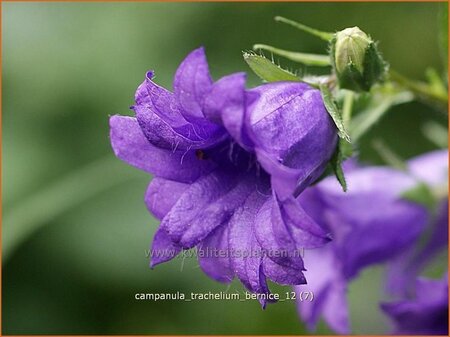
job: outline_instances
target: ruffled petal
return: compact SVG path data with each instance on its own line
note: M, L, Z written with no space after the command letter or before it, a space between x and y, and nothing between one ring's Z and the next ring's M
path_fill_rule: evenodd
M268 197L262 195L257 192L255 192L250 195L241 208L235 212L229 223L230 232L229 235L229 246L232 251L232 262L233 268L237 276L248 290L260 294L269 294L269 290L267 284L262 264L263 256L263 251L256 239L253 230L256 215L258 211L262 206ZM266 300L260 300L261 304L265 306Z
M150 183L147 189L144 199L148 209L157 219L161 220L170 210L181 196L184 191L189 187L189 184L182 183L161 178L155 176Z
M276 211L276 202L273 198L269 198L262 206L257 214L253 229L258 242L264 250L267 257L279 265L296 270L300 274L304 270L304 266L301 254L303 248L294 241L283 220L278 218L279 214L273 215Z
M212 84L212 80L209 71L206 57L203 46L191 52L183 61L178 68L174 78L174 92L177 100L182 110L183 116L189 121L198 123L199 121L203 123L204 117L202 109L203 101L206 94L211 90Z
M155 234L152 245L151 250L151 256L150 265L152 268L157 265L168 261L172 259L177 256L182 249L181 247L173 243L171 239L167 235L165 231L160 227Z
M199 179L186 190L163 220L161 225L166 231L173 241L181 245L185 248L190 248L194 246L211 233L216 227L229 220L235 210L245 199L250 192L255 189L254 181L250 179L245 179L241 176L217 170Z
M227 179L222 184L231 184L225 187L222 185L223 191L235 184L231 189L227 191L216 200L210 199L209 203L200 209L197 217L194 218L186 227L180 239L179 244L187 248L193 247L212 232L217 226L227 223L237 208L241 206L251 192L255 191L256 187L254 179L250 176L241 176L237 178L237 182L233 182Z
M269 257L264 257L263 262L263 269L266 276L272 281L282 285L295 285L306 284L306 279L302 271L295 268L286 267L279 264L275 262Z
M301 258L300 254L295 255L300 252L300 247L297 248L290 237L283 238L283 241L279 242L274 232L272 220L272 211L275 200L270 196L261 207L259 211L257 212L253 230L256 238L263 249L270 259L279 264L288 267L294 268L300 271L304 270L303 260Z
M247 149L251 147L251 143L244 127L244 122L246 99L245 83L246 77L246 73L236 73L222 78L213 85L211 90L205 99L203 108L205 116L210 120L218 124L223 124L226 129L236 142Z
M110 118L110 137L112 146L116 156L127 163L140 169L166 179L189 183L194 181L201 176L211 171L216 166L213 162L205 160L199 160L196 156L195 151L177 151L173 152L158 148L150 144L142 132L136 119L132 117L119 116L117 115Z
M136 104L132 107L136 114L137 119L145 135L150 142L156 146L169 149L208 148L222 141L226 136L223 128L217 125L209 125L208 127L187 121L181 113L181 109L173 94L152 81L153 72L148 72L144 81L138 88L135 96ZM201 135L197 131L201 129Z
M291 197L282 202L278 201L275 206L277 206L272 214L272 221L278 219L283 221L289 229L290 233L297 244L304 248L314 248L322 246L330 241L330 238L327 232L312 218L306 213L296 198Z
M230 251L228 247L228 237L229 229L227 225L222 225L217 228L205 239L199 244L197 248L199 265L206 274L212 278L220 282L228 283L232 281L234 277L233 269L231 263Z
M311 177L306 176L304 171L302 170L291 168L285 166L277 160L264 151L257 148L255 150L258 161L267 173L268 172L271 176L271 185L274 191L276 191L278 198L284 200L294 195L298 195L302 191L315 179L315 175Z

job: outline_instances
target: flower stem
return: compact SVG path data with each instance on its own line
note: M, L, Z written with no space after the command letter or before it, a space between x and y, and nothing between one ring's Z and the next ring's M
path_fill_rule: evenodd
M445 111L448 113L448 95L446 91L438 90L434 87L426 83L412 80L404 76L393 70L390 70L389 74L391 79L405 88L409 90L419 99L420 99L426 103Z
M345 92L343 106L343 120L344 126L348 128L349 123L351 119L353 105L354 97L354 92L352 91L346 90Z
M372 145L373 147L378 153L385 163L397 169L402 170L406 170L406 165L402 159L390 148L380 139L376 139L372 141Z

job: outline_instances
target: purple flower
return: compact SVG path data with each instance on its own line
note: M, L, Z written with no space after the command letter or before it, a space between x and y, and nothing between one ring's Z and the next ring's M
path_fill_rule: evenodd
M405 335L448 335L448 279L447 274L440 280L433 280L421 278L417 279L415 287L416 291L414 297L409 299L388 303L382 303L382 310L391 318L395 325L395 329L394 333Z
M247 131L253 143L258 160L266 171L271 175L272 186L276 191L278 196L283 199L298 194L318 178L322 173L335 148L337 140L336 130L332 121L324 109L320 92L312 89L305 84L293 82L279 83L279 82L261 86L249 91L249 95L260 97L247 106Z
M315 296L314 302L298 302L299 313L310 329L314 329L319 318L323 316L330 327L341 334L350 332L346 293L348 284L364 267L389 260L405 250L417 239L425 225L428 215L424 207L402 199L401 194L417 185L417 180L407 173L381 167L368 167L366 168L354 168L346 172L348 192L344 194L335 179L327 178L315 186L309 188L300 195L299 200L301 205L311 217L332 233L333 241L325 247L306 251L304 259L307 272L308 286L296 286L296 291L312 291Z
M181 64L175 75L173 94L152 81L153 72L148 72L145 80L138 88L133 108L137 117L112 116L110 120L112 146L116 155L128 163L154 175L145 197L148 209L162 222L153 239L151 266L171 260L182 250L197 247L199 263L204 272L215 280L229 283L236 275L250 291L263 294L268 293L266 278L281 284L305 284L303 261L298 253L299 249L317 247L329 241L325 231L307 215L293 195L298 193L320 175L333 152L337 141L336 129L326 111L319 92L304 84L295 82L282 82L264 85L251 90L245 90L245 74L239 73L230 75L213 82L210 76L204 52L202 48L192 51Z
M410 282L416 278L432 259L445 249L448 245L448 197L447 193L448 185L448 150L441 150L428 153L415 158L408 162L408 170L422 183L427 185L435 195L437 199L436 204L432 210L432 215L426 227L426 237L419 249L412 247L390 263L388 272L387 289L391 295L398 295L407 296L414 292L415 282Z

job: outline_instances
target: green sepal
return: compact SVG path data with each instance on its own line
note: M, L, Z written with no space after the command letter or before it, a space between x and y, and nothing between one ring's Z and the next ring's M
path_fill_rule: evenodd
M334 174L341 186L344 192L348 191L347 190L347 185L342 165L343 162L346 158L343 151L343 147L348 147L350 144L341 140L340 140L332 157L330 160L329 164L331 167Z
M343 123L342 115L337 105L334 100L331 92L327 86L323 84L320 85L320 90L325 107L327 111L333 120L338 130L338 134L340 138L344 139L348 142L351 143L350 137L347 132Z
M359 72L354 64L349 63L343 72L339 73L338 77L339 83L340 88L345 89L352 90L356 92L365 91L369 90L364 84L363 75Z
M366 50L364 61L364 65L362 89L368 92L374 83L381 82L385 79L387 73L388 65L383 59L379 51L378 50L376 42L371 42Z
M302 81L299 77L292 73L282 68L275 64L271 61L263 56L258 55L251 53L244 52L243 55L244 59L249 66L255 74L263 80L267 82L288 81Z

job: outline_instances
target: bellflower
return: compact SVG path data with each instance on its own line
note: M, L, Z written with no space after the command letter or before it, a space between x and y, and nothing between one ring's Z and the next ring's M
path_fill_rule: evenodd
M388 269L387 290L391 295L408 296L415 292L414 288L416 283L410 281L416 279L421 272L433 259L436 256L448 247L448 149L428 153L417 157L408 162L408 170L421 184L425 184L435 196L435 202L431 210L432 214L426 228L423 244L418 247L412 247L389 264Z
M337 140L336 129L323 104L319 91L299 82L283 82L268 84L249 90L245 90L245 75L241 73L226 76L214 83L211 78L203 48L192 51L181 64L175 75L172 93L153 82L153 72L148 72L144 81L137 90L133 108L136 117L112 116L110 120L110 138L116 156L128 163L154 176L146 192L145 201L150 211L161 223L153 239L151 262L152 267L172 259L182 250L196 247L200 266L206 274L217 281L230 282L236 275L251 292L268 294L266 278L281 284L305 284L303 260L296 250L317 247L329 241L326 232L307 215L294 197L322 173L335 148ZM270 254L271 251L284 252L289 254ZM211 255L212 250L221 252Z
M421 278L417 279L415 287L415 294L414 298L402 300L390 303L382 303L382 310L391 318L395 325L394 333L404 335L448 335L448 279L446 274L441 280L433 280Z
M348 284L364 267L389 260L409 247L420 234L424 227L428 216L424 207L402 199L401 194L417 185L416 179L407 173L384 167L366 167L347 170L346 174L348 192L344 193L337 182L329 177L315 186L309 188L300 195L299 201L309 215L332 234L333 241L325 247L306 251L304 256L308 286L297 286L296 291L312 291L316 298L311 302L298 302L299 313L310 329L314 329L322 315L330 327L341 334L350 332L346 293Z

